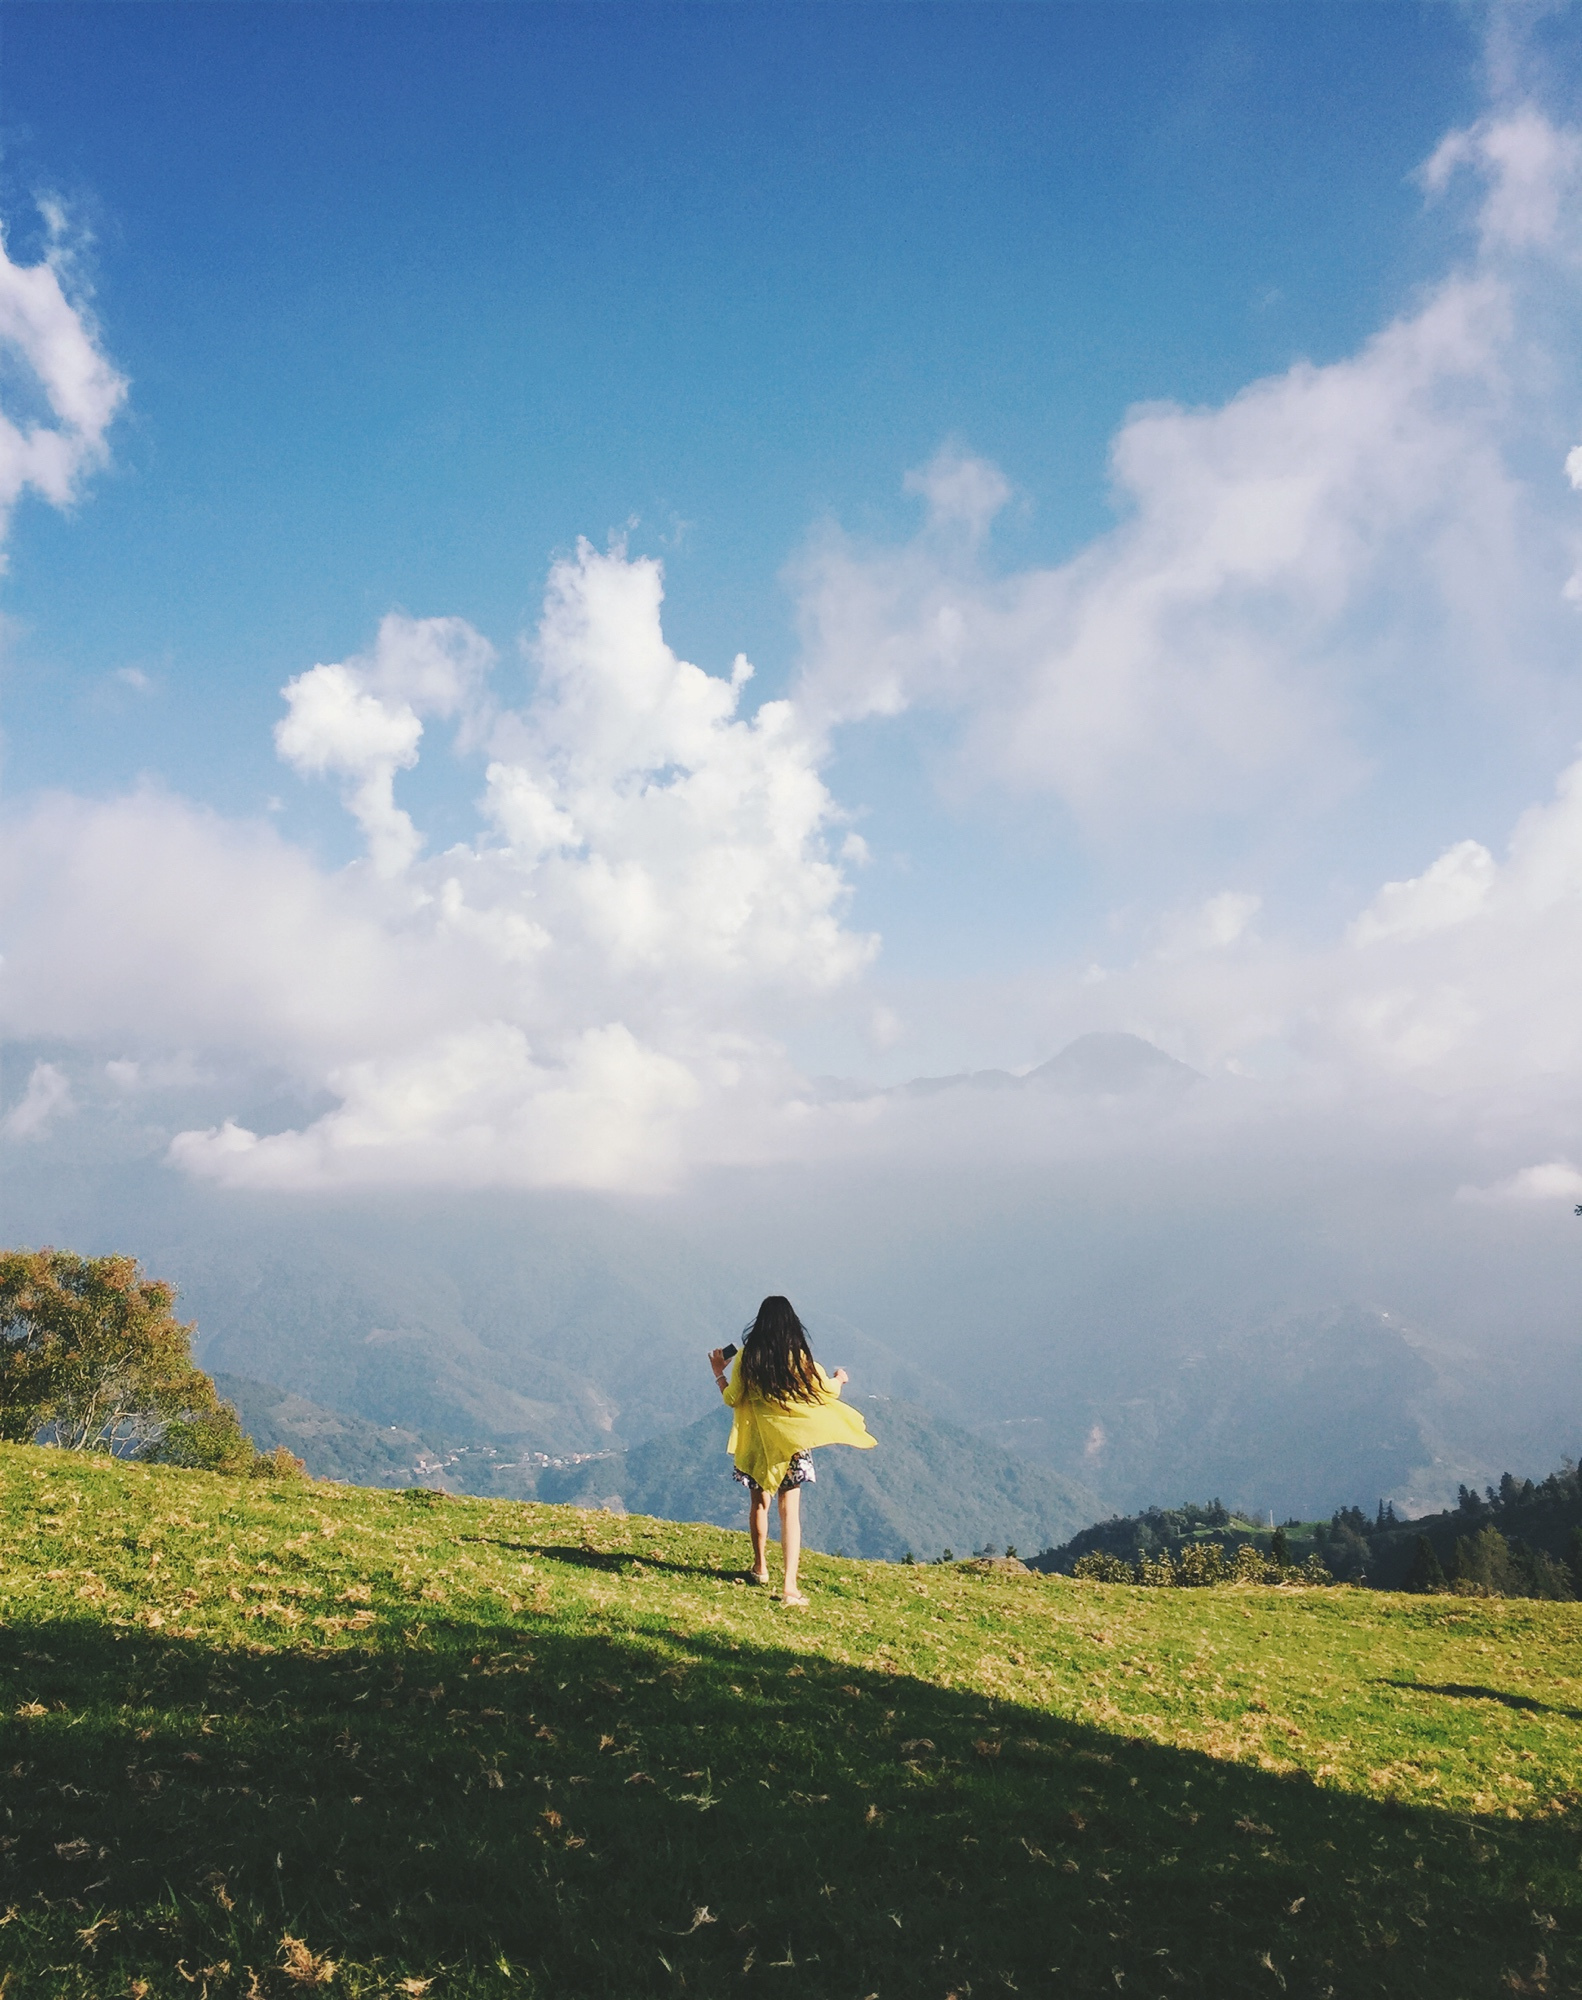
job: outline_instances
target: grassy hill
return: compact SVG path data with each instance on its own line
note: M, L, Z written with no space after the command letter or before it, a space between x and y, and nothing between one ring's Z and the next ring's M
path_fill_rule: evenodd
M1145 1591L1006 1572L809 1559L813 1608L798 1614L743 1583L744 1536L538 1505L219 1477L0 1447L1 1954L7 1999L285 2000L288 1995L796 1996L1170 1995L1463 2000L1499 1993L1576 1993L1582 1980L1582 1606L1325 1590Z
M947 1546L964 1555L987 1544L1034 1550L1071 1534L1100 1511L1096 1495L1049 1468L1031 1464L908 1401L865 1395L848 1399L863 1411L881 1447L869 1453L829 1448L816 1454L817 1484L803 1492L802 1514L806 1544L813 1549L896 1561L909 1551L921 1558L937 1557ZM744 1490L733 1482L725 1448L729 1416L718 1408L694 1424L621 1453L539 1477L537 1498L595 1506L617 1503L628 1511L683 1521L738 1527L746 1514Z

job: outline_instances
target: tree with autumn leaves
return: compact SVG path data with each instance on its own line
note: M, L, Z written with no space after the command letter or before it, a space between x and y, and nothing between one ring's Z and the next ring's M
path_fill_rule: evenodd
M220 1400L211 1378L193 1363L190 1348L193 1327L174 1318L175 1288L144 1277L136 1259L128 1256L88 1257L46 1248L0 1253L0 1438L235 1473L289 1469L258 1454L232 1406Z

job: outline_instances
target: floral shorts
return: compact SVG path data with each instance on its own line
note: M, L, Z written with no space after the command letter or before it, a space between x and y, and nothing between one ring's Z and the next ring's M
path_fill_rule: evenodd
M779 1493L786 1493L805 1484L816 1483L816 1474L811 1451L799 1451L793 1455L786 1474L778 1489ZM761 1490L738 1468L733 1468L733 1477L737 1482L747 1486L755 1493Z

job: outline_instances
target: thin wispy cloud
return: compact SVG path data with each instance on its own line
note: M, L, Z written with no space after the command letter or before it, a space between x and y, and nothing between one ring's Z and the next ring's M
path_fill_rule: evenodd
M0 1129L6 1138L14 1141L29 1142L42 1140L58 1117L69 1111L72 1105L72 1093L69 1080L58 1067L45 1061L33 1064L22 1096L6 1115Z
M47 205L50 245L44 259L30 266L14 263L0 237L0 354L4 363L5 396L0 401L0 561L13 509L29 490L56 508L68 508L80 494L89 475L109 460L108 433L128 394L128 382L107 357L79 286L73 284L74 246L69 221L58 205Z
M1111 447L1117 525L1063 564L1002 575L983 556L985 529L1010 492L997 469L948 451L909 483L929 503L926 526L908 545L876 548L827 530L795 567L808 657L798 700L828 726L930 708L957 719L957 777L967 785L1054 795L1097 838L1191 817L1244 818L1333 806L1371 766L1375 726L1407 693L1424 716L1522 697L1522 681L1554 674L1569 608L1562 603L1582 520L1557 502L1569 355L1547 351L1529 291L1574 279L1582 244L1575 220L1582 165L1578 137L1525 104L1447 137L1421 176L1436 196L1475 180L1474 254L1352 356L1321 366L1302 361L1209 410L1147 405L1129 416ZM1531 480L1531 453L1547 433L1555 451L1548 485Z

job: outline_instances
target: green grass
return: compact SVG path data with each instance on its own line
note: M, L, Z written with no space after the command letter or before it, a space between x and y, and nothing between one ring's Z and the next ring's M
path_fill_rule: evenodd
M546 1996L985 1996L995 1994L1433 1996L1582 1992L1582 1606L1261 1589L1156 1592L967 1570L809 1560L810 1612L790 1612L741 1582L745 1536L569 1509L219 1478L0 1448L0 1705L4 1718L0 1959L5 1997L300 1995L332 1959L323 1993Z

